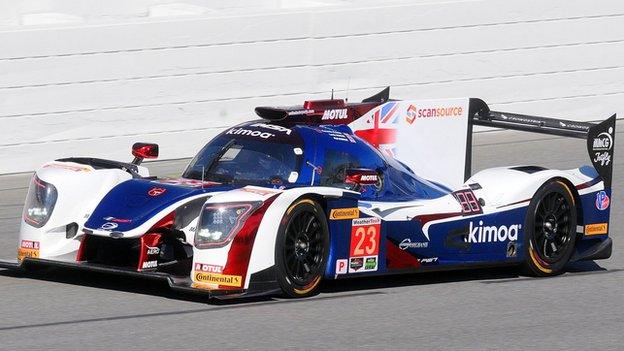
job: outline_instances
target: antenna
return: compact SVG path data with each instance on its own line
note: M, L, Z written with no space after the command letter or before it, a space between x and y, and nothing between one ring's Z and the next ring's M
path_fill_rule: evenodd
M345 102L348 102L348 95L350 87L351 76L349 76L348 79L347 87L346 92Z
M331 92L331 100L335 99L334 98L334 90L332 87Z

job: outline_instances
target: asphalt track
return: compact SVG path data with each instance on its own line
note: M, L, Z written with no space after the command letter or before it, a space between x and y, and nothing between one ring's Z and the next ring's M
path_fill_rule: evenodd
M624 350L624 242L623 188L624 182L624 134L619 132L616 154L611 226L614 239L614 255L608 260L573 265L563 276L543 279L521 277L512 269L474 270L450 273L434 273L325 283L321 294L316 297L302 300L273 299L214 305L197 296L173 293L157 282L92 274L52 270L26 275L0 270L0 350L104 350L259 349L483 350ZM512 132L490 132L476 135L474 141L475 169L504 165L532 163L557 168L571 168L588 163L583 141ZM20 212L30 175L0 176L0 257L14 257ZM150 164L154 174L174 177L186 161L170 161Z

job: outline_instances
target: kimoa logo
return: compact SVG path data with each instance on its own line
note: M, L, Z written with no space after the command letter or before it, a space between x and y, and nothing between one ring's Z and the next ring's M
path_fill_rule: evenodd
M267 139L275 136L274 134L266 132L256 131L247 129L239 128L234 128L229 130L225 133L228 135L239 135L255 137L259 137L265 139Z
M469 235L465 242L472 243L498 242L511 241L515 241L518 237L518 232L522 229L522 224L515 224L508 226L503 225L499 226L484 226L482 221L478 221L478 226L474 226L472 220L469 225Z

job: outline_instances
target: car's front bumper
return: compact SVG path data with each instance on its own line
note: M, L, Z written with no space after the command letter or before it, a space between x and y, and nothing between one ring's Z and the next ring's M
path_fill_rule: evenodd
M214 298L222 300L249 297L267 296L279 293L279 291L267 290L263 291L233 290L213 290L198 288L194 286L190 277L186 277L176 276L160 272L143 272L135 270L129 268L115 267L83 262L71 262L32 258L26 258L22 261L14 260L0 260L0 268L15 270L19 270L34 266L54 267L58 268L94 272L147 279L166 281L170 288L176 291L205 295L209 298Z

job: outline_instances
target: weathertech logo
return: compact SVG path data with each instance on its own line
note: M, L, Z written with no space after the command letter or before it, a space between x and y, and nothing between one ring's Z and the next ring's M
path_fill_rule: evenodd
M522 227L521 223L508 226L503 225L501 226L483 226L483 221L479 221L478 226L475 226L471 220L469 227L469 235L465 242L472 243L485 243L496 242L513 241L517 240L519 231Z
M219 285L237 287L241 287L242 283L242 276L229 275L217 274L210 273L196 272L193 279L197 282L204 283Z
M338 209L332 209L330 213L330 219L335 220L351 219L358 218L359 216L359 209L357 208L342 208Z

